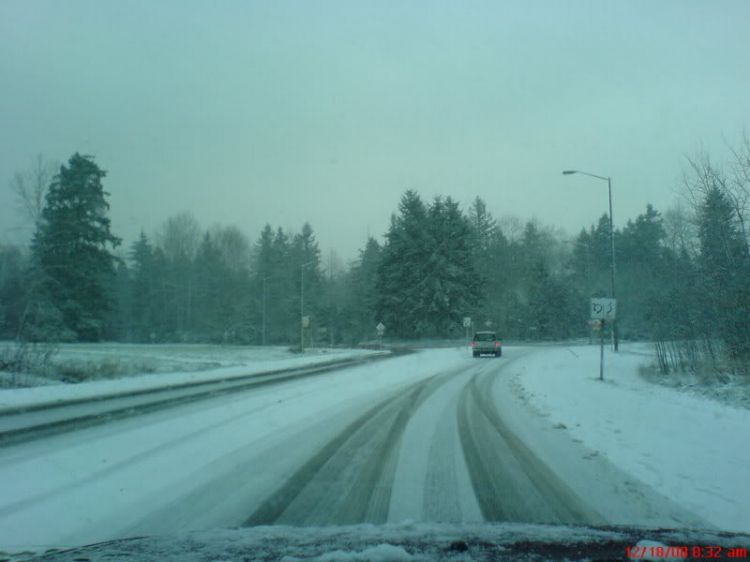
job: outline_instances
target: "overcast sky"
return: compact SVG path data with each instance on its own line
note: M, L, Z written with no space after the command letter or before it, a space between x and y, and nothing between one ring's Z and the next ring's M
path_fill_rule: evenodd
M748 123L750 104L750 1L574 1L308 1L0 0L0 242L23 239L8 183L37 153L64 162L76 151L93 155L105 171L114 230L129 246L142 228L150 235L172 214L191 210L204 228L218 223L239 225L254 241L265 223L297 230L309 220L325 253L332 247L345 259L356 257L368 234L382 236L404 190L414 188L428 200L439 194L454 196L465 208L476 195L482 197L495 217L510 214L560 227L574 234L607 211L606 183L582 176L562 176L561 170L573 168L613 178L615 226L639 215L650 201L661 211L672 206L685 155L703 146L720 154L724 137L736 141Z

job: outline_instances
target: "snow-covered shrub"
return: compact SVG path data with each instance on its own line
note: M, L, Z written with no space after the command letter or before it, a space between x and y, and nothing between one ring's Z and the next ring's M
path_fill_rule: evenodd
M0 346L0 371L5 371L13 374L11 385L16 386L26 385L24 375L47 376L51 368L53 357L58 353L58 347L52 344L48 344L18 341Z

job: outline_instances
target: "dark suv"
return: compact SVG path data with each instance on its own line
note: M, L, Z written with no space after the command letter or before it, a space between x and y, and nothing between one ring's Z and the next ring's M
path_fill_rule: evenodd
M474 336L471 346L473 350L473 356L478 357L482 354L492 354L499 358L502 354L502 345L498 340L494 332L476 332Z

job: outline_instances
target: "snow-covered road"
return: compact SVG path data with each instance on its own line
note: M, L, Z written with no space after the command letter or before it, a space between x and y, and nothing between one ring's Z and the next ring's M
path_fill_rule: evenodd
M123 537L262 524L325 525L414 521L453 522L500 521L639 525L712 528L712 522L686 508L679 497L668 498L625 467L613 465L605 449L562 429L555 419L528 398L534 385L519 389L530 366L580 357L561 348L507 348L502 359L472 359L465 349L434 350L185 405L0 450L0 546L72 546ZM571 368L559 370L570 377Z

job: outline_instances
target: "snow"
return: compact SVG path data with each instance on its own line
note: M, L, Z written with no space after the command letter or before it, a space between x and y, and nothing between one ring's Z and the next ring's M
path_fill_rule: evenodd
M442 368L466 361L465 355L453 353L451 358L442 354L414 355L396 359L397 368L384 368L382 361L262 389L238 396L165 411L59 436L51 449L45 440L0 451L0 481L13 482L0 499L0 545L76 545L123 537L182 530L235 526L245 519L250 501L259 502L277 488L308 458L328 442L353 415L399 389L432 376Z
M590 452L591 460L559 461L558 469L572 487L590 488L592 500L611 479L622 479L623 487L644 485L653 491L651 499L627 491L610 501L612 513L602 511L614 524L643 524L628 518L637 501L655 512L669 500L723 531L750 532L750 411L645 381L638 368L650 358L648 346L625 344L617 355L607 350L605 380L599 381L598 346L507 347L503 359L470 359L467 349L442 349L365 364L244 394L183 406L0 450L0 481L5 483L0 502L0 549L78 545L122 537L201 531L237 526L247 517L249 501L260 503L358 414L404 387L439 376L448 379L417 408L403 434L388 520L399 528L409 535L415 527L447 536L446 526L418 527L429 521L463 521L458 528L481 524L481 514L474 499L455 426L455 402L467 376L462 372L498 373L495 386L496 402L517 422L513 429L537 446L553 442L562 449L573 443ZM153 374L80 384L0 391L0 403L6 407L71 399L295 366L365 353L357 350L289 357L279 350L253 351L216 360L245 363L206 371ZM375 541L357 548L339 547L315 553L319 560L422 560L379 527L365 525L357 528ZM606 461L615 468L591 476L578 468ZM545 530L546 536L572 537L575 533L563 526ZM423 493L433 485L439 504L425 502ZM322 536L323 531L286 531L287 536ZM179 346L167 352L179 360ZM540 454L552 467L556 462ZM454 507L460 513L446 517Z
M455 412L458 393L466 382L466 378L459 375L440 387L425 402L413 417L404 434L396 471L388 519L393 522L414 521L464 521L478 522L483 521L480 509L475 498L461 448L455 418ZM425 495L432 499L428 504L424 499ZM434 493L424 494L426 488ZM433 440L439 435L441 440Z
M548 417L550 422L634 477L724 530L750 533L750 410L737 408L703 397L647 382L639 374L639 367L652 359L645 344L625 344L617 354L606 349L604 382L599 380L599 346L588 346L548 348L545 353L531 356L514 369L514 383L518 392L531 407Z
M127 560L131 562L195 562L247 560L297 562L343 561L348 562L450 562L535 560L626 559L627 548L635 546L662 548L672 545L715 545L724 548L750 546L750 536L729 537L709 532L624 529L602 529L574 526L555 526L511 523L456 525L428 523L394 525L357 525L332 528L274 526L175 534L101 544L45 555L39 562L73 562L77 560ZM15 556L11 553L9 560L28 560L27 556ZM540 552L543 556L529 557L530 552ZM647 554L642 559L660 560Z
M304 354L292 354L282 347L254 348L235 346L201 345L148 345L107 343L103 344L62 344L54 362L60 364L74 362L79 365L86 364L93 367L104 362L113 362L121 365L123 370L134 374L125 377L72 384L59 383L27 388L0 389L0 410L102 396L114 395L141 390L167 387L181 384L223 379L281 369L290 369L332 361L383 353L377 351L358 349L307 349ZM147 373L137 371L147 369Z
M380 544L376 546L368 548L360 552L349 552L338 550L323 554L312 559L312 562L410 562L416 559L401 547L388 544ZM296 560L293 556L287 560Z
M683 556L678 556L670 554L663 556L653 555L650 553L658 553L660 548L662 553L669 553L669 545L657 541L649 540L639 540L635 546L640 549L638 559L650 562L675 561L684 560Z

